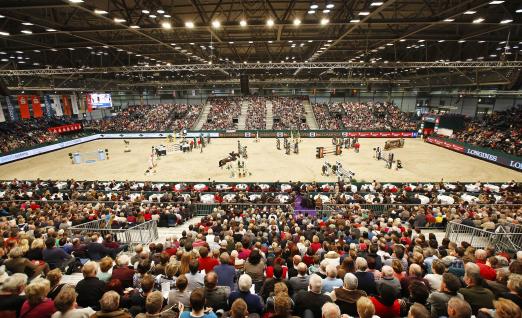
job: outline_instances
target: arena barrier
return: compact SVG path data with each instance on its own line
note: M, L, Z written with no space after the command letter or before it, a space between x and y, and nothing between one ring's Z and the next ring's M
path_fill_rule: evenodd
M111 233L119 243L126 244L130 246L138 244L148 244L158 239L157 221L152 220L136 225L126 229L112 229L104 219L87 222L79 225L73 226L69 229L71 236L79 235L84 236L90 233L100 233L100 235L104 236Z
M445 237L458 244L459 245L463 242L467 242L472 246L476 248L481 248L494 247L497 252L505 251L513 253L522 250L522 227L511 224L506 226L504 225L499 225L495 231L487 231L482 229L469 226L458 223L452 221L447 224Z
M316 147L316 158L319 159L324 158L324 156L329 154L340 155L342 154L342 146L340 145L336 145L332 147Z

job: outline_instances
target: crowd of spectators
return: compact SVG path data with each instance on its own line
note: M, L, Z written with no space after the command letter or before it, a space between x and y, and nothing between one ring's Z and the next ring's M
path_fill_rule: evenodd
M67 119L43 118L38 119L33 119L20 121L0 123L0 154L7 153L14 150L26 148L41 144L50 143L57 141L60 135L49 131L47 128L71 123L71 121Z
M202 105L172 104L161 104L157 105L145 105L129 106L113 117L92 121L85 123L85 128L95 131L104 132L116 131L119 132L141 132L168 131L185 129L189 129L193 126L199 115L202 109Z
M338 318L342 316L370 318L416 317L421 318L439 317L462 318L480 317L503 318L520 318L522 301L522 252L509 253L493 246L478 250L465 241L458 244L447 239L439 241L433 233L426 234L420 229L423 218L436 217L429 205L418 206L416 215L406 215L404 208L383 216L353 205L321 217L306 213L296 213L285 205L242 208L231 206L218 206L208 215L179 235L146 246L136 245L131 253L111 235L101 235L94 230L78 233L68 231L72 225L98 218L121 224L137 221L123 217L135 208L125 208L126 202L119 202L116 208L107 209L67 201L60 205L14 202L3 206L0 222L0 296L0 311L8 317L41 318L54 317L183 317L312 317ZM496 209L462 203L445 217L482 225L520 222L520 207L507 205ZM465 190L465 185L447 185L440 183L430 187L406 185L390 193L397 194L406 191L420 193ZM520 203L520 186L514 182L502 185L498 194ZM75 286L62 283L62 275L79 270L83 277ZM3 184L3 190L23 188L27 183L14 180ZM384 185L374 181L371 185L376 193L386 193ZM485 184L475 184L483 196L492 192ZM163 211L147 211L141 216L160 217ZM299 183L292 183L291 193L304 190ZM76 187L82 183L68 182L67 187ZM124 182L122 191L134 185ZM37 190L46 192L45 187L40 183ZM152 189L154 185L148 184L142 188ZM103 186L115 187L114 183Z
M338 103L329 104L323 103L316 103L312 105L314 113L319 129L332 130L337 130L342 128L342 123L340 119L342 116L342 106Z
M204 130L213 130L232 129L237 128L237 122L239 118L241 111L241 103L242 99L239 97L213 97L208 99L207 103L210 103L211 107L208 115L207 122L205 122L202 128Z
M249 104L246 121L246 129L256 130L261 128L262 130L266 129L266 98L262 97L251 97L247 100Z
M347 102L340 103L318 104L313 104L314 113L320 127L326 129L344 129L361 131L370 130L381 130L385 131L394 130L415 130L417 127L418 120L410 115L403 112L394 104L386 102L369 102L365 103Z
M307 123L302 121L306 119L306 114L303 102L304 100L303 98L295 97L272 97L271 100L273 107L273 112L274 120L273 129L278 130L285 129L289 129L306 130L310 128Z
M466 129L455 133L452 137L460 141L475 145L482 147L486 147L502 151L512 155L522 156L522 119L522 107L517 107L505 111L497 112L484 116L483 118L474 120L468 123Z

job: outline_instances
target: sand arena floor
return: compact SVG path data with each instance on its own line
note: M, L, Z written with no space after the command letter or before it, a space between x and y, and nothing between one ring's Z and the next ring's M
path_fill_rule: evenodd
M231 178L228 171L218 167L218 161L232 151L237 151L237 139L213 139L201 154L198 148L189 153L175 152L159 159L156 174L145 176L150 150L153 145L165 144L165 140L157 139L134 140L130 142L131 153L125 153L123 140L98 140L0 166L0 179L34 179L38 178L90 180L140 180L163 181L206 181L211 180L232 182L237 181L287 181L291 180L333 182L335 177L321 176L321 167L325 161L332 163L339 159L345 169L349 169L356 173L355 179L369 181L373 180L402 182L427 181L439 181L442 177L446 181L481 181L498 182L514 180L522 182L522 173L463 155L426 143L419 139L406 139L405 148L391 150L396 158L401 160L404 168L398 171L385 168L385 162L373 159L373 148L384 145L385 139L361 139L361 153L354 153L354 149L344 150L341 156L328 155L323 159L316 159L315 155L317 146L331 147L331 139L304 139L300 145L300 153L287 156L283 150L277 151L275 139L262 139L258 144L252 139L241 139L241 143L248 147L247 169L253 174L241 179ZM109 160L76 165L72 165L67 153L74 152L93 152L100 148L109 150Z

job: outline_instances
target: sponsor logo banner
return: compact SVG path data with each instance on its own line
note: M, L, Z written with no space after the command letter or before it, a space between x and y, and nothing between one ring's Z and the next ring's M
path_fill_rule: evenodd
M82 129L82 125L78 123L76 124L70 124L52 127L51 126L48 130L51 132L58 133L65 133L74 131L78 131Z

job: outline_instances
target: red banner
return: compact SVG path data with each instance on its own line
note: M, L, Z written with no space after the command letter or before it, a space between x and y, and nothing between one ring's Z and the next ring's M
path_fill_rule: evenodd
M48 128L48 131L56 133L64 133L82 130L82 125L78 123L79 124L72 124L57 126Z
M72 110L70 102L69 104L68 96L64 96L66 95L62 96L63 105L63 109L64 115L68 116L72 116Z
M85 97L86 97L87 111L88 112L92 112L93 107L92 106L92 101L90 95L91 94L86 94Z
M33 108L33 114L34 118L39 118L43 116L43 111L41 105L40 100L38 96L33 95L32 97L31 95L31 100Z
M406 138L415 137L414 132L344 132L342 133L343 137L352 137L373 138L399 138L401 137Z
M29 107L28 100L26 95L18 95L18 101L20 112L21 118L24 119L30 119L31 117Z
M445 148L463 153L465 150L465 148L464 147L457 144L456 144L443 140L429 137L425 140L429 143L431 143Z

